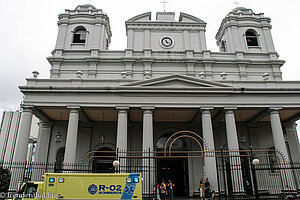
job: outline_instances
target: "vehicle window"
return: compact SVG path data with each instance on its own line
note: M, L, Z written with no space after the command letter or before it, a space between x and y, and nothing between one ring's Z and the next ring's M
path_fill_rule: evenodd
M28 184L26 188L24 198L35 198L35 197L37 190L38 185L36 184Z

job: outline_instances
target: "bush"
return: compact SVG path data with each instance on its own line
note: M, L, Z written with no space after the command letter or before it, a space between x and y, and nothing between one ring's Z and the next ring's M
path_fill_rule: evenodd
M6 193L8 191L11 177L11 175L8 169L4 169L3 167L0 167L0 192L2 192Z

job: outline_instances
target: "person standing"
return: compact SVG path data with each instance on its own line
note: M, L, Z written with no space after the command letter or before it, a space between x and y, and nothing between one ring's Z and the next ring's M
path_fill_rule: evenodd
M165 200L166 199L166 195L167 191L165 182L163 179L162 182L160 186L161 196L160 195L161 199L161 200Z
M173 187L176 185L173 183L172 182L170 179L167 185L168 186L168 190L169 200L173 200Z
M199 186L199 190L200 198L202 200L204 200L204 182L202 177L200 180Z
M206 178L206 180L204 184L204 188L205 192L204 191L205 195L205 199L208 200L210 199L210 181L209 183L208 178Z
M215 191L212 191L210 200L215 200Z
M160 183L159 185L158 180L154 186L154 187L153 191L154 189L155 198L158 200L160 200Z

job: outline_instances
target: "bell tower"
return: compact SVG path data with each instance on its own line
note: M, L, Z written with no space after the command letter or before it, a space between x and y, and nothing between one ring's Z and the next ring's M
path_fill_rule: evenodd
M239 51L248 52L259 52L272 53L276 54L275 48L273 42L271 32L270 18L264 17L263 13L256 14L250 9L242 7L237 7L228 14L226 16L223 20L219 29L216 35L217 44L222 52L235 52Z
M83 5L79 5L73 10L66 9L64 13L59 15L58 27L59 27L57 39L55 49L54 51L57 56L64 50L94 50L98 51L104 50L108 50L111 39L112 34L110 29L110 25L108 16L100 9L98 9L92 5L88 4Z
M96 77L96 64L97 66L99 52L108 50L112 35L108 16L101 10L89 4L88 4L78 6L73 10L66 9L64 13L59 15L58 28L59 26L56 44L51 56L47 58L51 65L50 76L52 78L57 78L74 77L77 70L80 77L83 70L89 69L88 77ZM89 56L88 60L84 59ZM74 63L78 63L75 66Z

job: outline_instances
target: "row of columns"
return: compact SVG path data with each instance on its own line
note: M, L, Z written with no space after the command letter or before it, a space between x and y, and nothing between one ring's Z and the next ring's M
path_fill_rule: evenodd
M22 113L19 130L16 148L16 153L14 156L14 161L25 161L31 124L33 108L24 108ZM65 163L74 163L76 160L76 153L78 132L79 112L79 106L74 108L70 108L69 120L67 134L65 156ZM285 143L278 109L271 109L269 113L272 132L275 148L282 152L288 162L288 155ZM143 150L153 149L153 113L154 107L143 107ZM128 107L118 108L118 116L117 137L116 146L120 149L127 150L127 133ZM238 150L239 148L237 132L234 114L234 109L225 109L225 118L228 148ZM201 109L202 121L203 138L206 142L209 150L214 151L214 146L213 129L211 121L211 108ZM213 162L212 160L206 159L207 162ZM210 168L208 171L215 170ZM210 166L216 166L211 163Z
M16 154L14 158L15 161L24 161L26 158L26 150L28 145L27 141L29 137L33 112L33 108L24 108L21 116L19 132L21 132L18 137L16 148L16 152L21 152ZM79 117L79 108L72 108L70 111L67 135L66 148L67 162L71 162L75 161L76 154L74 149L76 149ZM272 132L275 148L282 152L286 159L288 158L287 150L285 145L283 133L279 114L279 110L271 109L270 112L270 119ZM153 108L143 108L143 150L153 149ZM128 108L118 108L118 117L117 140L116 146L120 149L127 150L127 128ZM225 116L226 130L228 141L228 149L239 149L236 125L233 109L225 109ZM210 150L214 150L213 138L210 109L201 109L202 119L203 138L209 145Z

